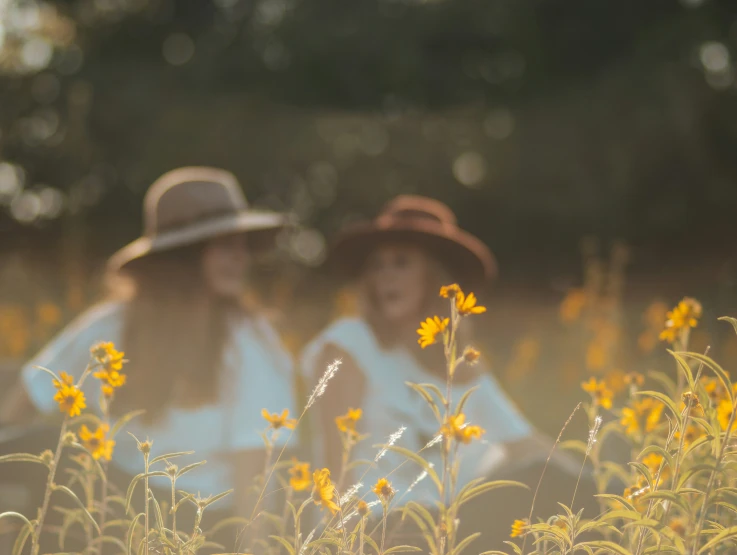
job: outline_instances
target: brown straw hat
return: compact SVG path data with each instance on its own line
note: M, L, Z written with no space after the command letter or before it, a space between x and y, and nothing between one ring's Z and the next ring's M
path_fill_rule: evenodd
M206 167L184 167L170 171L159 178L149 188L144 199L144 235L121 249L111 257L108 264L111 270L120 270L134 262L155 253L198 243L214 237L236 233L247 233L250 238L264 239L271 246L278 232L288 224L288 216L278 213L250 209L236 177L231 173L221 169Z
M448 268L458 281L476 285L493 278L497 272L496 259L486 245L479 239L458 227L456 217L449 207L437 200L422 196L400 195L391 200L374 220L351 225L339 234L328 256L328 264L334 265L348 274L356 275L362 268L366 258L377 245L389 241L408 241L423 245Z

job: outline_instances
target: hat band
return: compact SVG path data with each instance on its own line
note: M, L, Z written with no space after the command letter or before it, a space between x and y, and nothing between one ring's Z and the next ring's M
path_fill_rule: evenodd
M146 226L145 236L152 237L160 234L181 231L190 227L206 224L212 222L228 217L234 216L242 212L231 206L231 207L208 211L200 214L195 218L190 217L180 219L168 220L165 226L160 226L158 218L153 222Z

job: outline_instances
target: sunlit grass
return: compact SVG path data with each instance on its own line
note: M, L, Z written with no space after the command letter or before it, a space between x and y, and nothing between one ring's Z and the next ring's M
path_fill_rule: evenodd
M266 464L252 486L258 494L252 513L202 529L204 512L231 491L206 498L176 488L178 478L205 463L176 466L176 458L189 452L154 455L155 438L136 441L141 455L141 473L133 478L125 495L110 495L106 468L114 453L116 436L140 411L113 421L109 409L118 388L125 386L124 357L110 342L92 346L89 364L77 382L67 374L45 369L57 390L55 398L64 417L56 449L37 454L21 453L0 457L0 462L29 462L48 468L45 496L34 519L14 511L1 514L0 519L16 520L20 526L12 555L30 546L32 555L39 555L41 530L46 540L56 533L59 552L64 552L68 530L77 524L84 531L87 554L105 552L183 554L233 550L210 541L214 531L233 525L240 532L239 553L315 554L420 551L436 555L455 555L472 550L479 533L459 537L460 509L473 498L500 487L510 487L508 495L517 495L514 488L533 486L509 481L475 480L468 484L458 483L458 460L464 456L464 445L482 439L486 430L466 420L463 408L472 390L458 400L450 397L457 367L476 362L480 353L456 340L462 320L484 311L472 293L465 294L456 284L443 287L439 295L448 299L448 314L428 316L418 329L418 348L442 348L446 359L446 391L423 384L410 384L431 408L438 426L435 439L417 453L401 448L402 425L378 447L374 465L390 450L423 469L418 479L433 483L437 501L432 507L403 501L403 493L393 489L391 472L365 487L362 481L369 473L351 459L356 443L368 440L360 433L362 410L353 408L335 420L344 453L340 469L311 468L309 461L284 461L274 448L278 434L293 432L339 370L339 361L327 368L298 419L290 419L288 412L263 414ZM661 339L668 344L677 369L677 380L662 371L622 373L620 388L593 376L581 386L590 399L581 405L589 424L588 438L555 442L555 447L581 452L581 471L590 466L597 491L598 515L576 509L578 486L560 504L560 512L542 517L535 514L534 500L528 514L516 515L507 542L509 553L545 555L581 553L614 553L637 555L648 553L730 553L737 538L737 461L733 438L737 390L726 371L707 355L687 351L691 330L699 324L702 309L696 300L684 298L663 320ZM387 523L393 514L417 529L421 544L397 546L387 541ZM604 459L601 446L616 435L630 447L630 462L625 465ZM60 528L43 528L53 500L66 497L73 502ZM87 378L99 381L102 414L89 413L80 386ZM172 493L165 499L157 499L149 487L150 477L168 477ZM261 507L270 487L283 495L283 505L273 514ZM422 457L426 448L440 444L442 468L434 468ZM581 309L581 299L574 298L563 308L567 322ZM182 511L194 511L193 527L184 530L177 520ZM73 463L73 471L63 476L56 472L63 456ZM143 512L132 511L134 497L143 498ZM348 475L358 475L357 483L345 484ZM381 506L380 516L372 518L372 508ZM736 329L736 319L722 318Z

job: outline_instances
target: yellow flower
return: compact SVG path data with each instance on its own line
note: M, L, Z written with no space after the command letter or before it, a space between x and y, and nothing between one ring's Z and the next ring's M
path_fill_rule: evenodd
M630 372L625 375L624 380L625 384L633 386L642 387L646 378L641 374L637 372Z
M621 425L625 427L626 434L633 434L642 431L649 432L655 429L660 420L664 406L662 403L651 398L642 398L634 401L632 407L626 407L622 409Z
M449 285L441 287L439 295L443 298L449 298L458 294L461 290L460 286L456 283Z
M643 459L642 462L649 470L653 479L657 474L657 473L661 468L662 463L663 465L663 457L655 453L651 453ZM666 465L664 465L661 471L661 480L667 479L669 475L669 467Z
M419 325L421 326L417 331L420 337L419 337L418 342L423 349L426 347L435 343L437 335L445 331L449 323L449 318L445 318L441 320L437 315L431 318L428 318Z
M590 370L595 371L602 370L605 366L608 360L608 353L605 345L600 340L593 340L588 346L586 354L586 367Z
M702 306L697 300L686 297L675 308L666 315L667 319L664 330L660 333L660 339L671 343L675 342L683 331L696 327L702 315Z
M82 425L78 432L79 439L95 460L102 458L109 461L112 457L112 454L115 441L106 439L106 436L109 430L109 425L102 423L93 433L88 429L86 425Z
M390 482L385 478L380 478L376 483L373 489L373 491L382 501L386 501L392 498L395 492Z
M53 399L59 404L60 412L65 412L71 417L81 414L81 410L87 407L86 405L84 393L75 386L73 377L65 372L60 372L60 380L53 379L53 384L57 391Z
M689 424L686 428L686 430L683 441L684 441L684 446L687 447L692 443L698 439L703 435L703 431L698 425ZM681 438L681 430L676 431L674 436L679 442Z
M308 488L312 482L310 476L310 462L295 462L289 471L290 477L290 486L296 491L302 491Z
M358 409L349 408L346 414L335 418L336 425L339 431L348 433L352 435L356 435L356 425L362 415L362 409L358 408Z
M726 431L729 425L729 422L731 418L733 409L731 402L727 397L719 402L716 408L717 410L717 417L722 431ZM733 431L737 426L737 419L732 427Z
M527 526L526 520L517 519L513 522L511 530L510 537L513 538L521 536L525 533Z
M70 375L63 371L59 373L61 380L53 379L52 382L55 388L60 389L63 387L69 387L74 385L74 378Z
M604 381L598 381L592 376L588 382L582 382L581 386L583 390L591 394L592 399L595 405L601 406L606 409L611 409L613 392L609 388Z
M54 400L59 403L60 412L66 413L71 417L80 415L82 409L86 408L86 403L84 393L75 386L71 386L63 385L57 392L54 397Z
M118 371L122 370L124 359L124 353L116 350L114 344L111 342L101 342L91 347L90 352L94 359L102 366L105 371Z
M441 429L441 434L447 439L454 439L459 442L466 444L470 443L474 439L480 438L486 431L480 427L469 425L465 423L465 416L462 412L454 416L450 415Z
M477 300L473 292L470 292L466 297L462 291L458 291L456 294L456 307L460 315L480 314L486 312L486 307L477 305Z
M460 315L479 314L486 312L486 308L482 306L477 306L477 300L475 296L472 292L466 296L458 284L453 284L441 287L439 295L444 298L451 298L451 296L455 296L455 305Z
M115 390L123 386L126 382L127 376L124 374L116 370L103 370L93 373L94 376L102 381L101 387L103 394L106 398L111 398L113 395Z
M687 520L683 517L679 517L671 519L668 525L675 533L681 537L685 536L687 528Z
M312 498L314 503L328 509L334 514L340 510L339 506L334 502L336 488L331 482L329 469L324 468L314 471L313 476L313 485Z
M295 419L288 419L289 409L284 409L281 414L275 413L271 414L265 407L262 411L263 418L268 422L273 430L277 430L283 427L289 429L294 429L297 422Z
M60 308L55 304L51 302L45 302L37 305L36 310L38 319L42 325L53 326L59 323L62 317Z
M560 320L564 323L571 323L578 319L583 309L586 305L588 300L586 292L583 289L577 288L569 291L560 306L559 313Z

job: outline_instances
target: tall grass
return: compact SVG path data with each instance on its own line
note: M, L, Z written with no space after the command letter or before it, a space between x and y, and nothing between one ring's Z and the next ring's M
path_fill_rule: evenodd
M232 546L214 544L212 537L227 526L239 532L238 553L286 553L290 555L392 553L419 550L433 555L458 555L471 550L480 533L459 537L460 510L471 500L500 487L519 488L530 486L512 481L475 480L460 484L457 463L464 455L464 445L481 439L486 431L466 419L463 411L472 389L456 400L451 397L456 369L478 360L478 352L456 340L463 320L484 311L472 293L465 294L457 285L448 285L439 293L448 300L448 315L430 315L418 329L420 348L443 348L446 364L446 390L427 384L408 384L429 406L436 420L437 436L417 453L401 446L403 426L377 447L377 455L362 474L352 457L355 445L368 439L360 433L362 412L353 409L335 422L345 452L341 469L310 469L308 461L283 461L284 449L275 451L276 437L286 429L293 430L317 402L341 364L337 361L328 368L296 421L286 414L264 414L265 466L252 487L258 494L251 513L203 527L203 514L231 491L206 498L177 488L177 480L205 462L178 467L176 459L191 452L155 453L155 441L136 439L141 456L141 473L132 479L125 493L110 491L106 475L117 435L138 412L113 421L109 411L116 389L125 385L122 355L110 343L92 347L89 364L76 384L68 375L47 370L57 389L56 399L64 416L56 449L39 454L21 453L0 457L0 463L19 462L41 465L48 470L43 503L34 517L11 511L0 514L0 519L18 522L12 555L30 552L36 555L52 543L64 553L72 528L84 539L83 553L98 553L190 555L207 552L233 552ZM628 374L626 392L617 396L604 381L593 378L582 385L590 400L580 405L590 424L587 439L562 441L563 430L554 447L581 452L581 469L590 465L597 488L598 515L576 510L578 483L557 514L537 516L534 505L513 524L506 550L517 555L549 555L611 553L634 555L662 553L715 554L735 552L737 536L737 462L734 439L736 390L727 371L707 355L687 352L689 333L701 317L700 304L686 298L668 314L662 338L670 343L678 377L672 380L667 373ZM433 483L437 502L430 507L408 500L392 486L392 472L367 487L362 483L372 466L391 450L422 469L419 478ZM392 545L387 535L388 522L395 517L416 530L418 541L410 545ZM631 461L624 465L603 459L602 445L616 435L631 448ZM88 413L80 385L87 378L100 380L102 414ZM151 477L166 477L171 485L165 498L158 499L148 484ZM427 448L440 444L442 467L437 469L424 458ZM63 516L61 526L47 527L47 516L54 508ZM274 513L264 500L279 493L284 502ZM73 466L69 473L57 473L63 459ZM144 502L142 512L132 510L136 497ZM627 484L624 492L611 492L617 483ZM722 318L726 322L737 330L737 319ZM345 483L348 476L360 474L356 483ZM380 517L373 517L372 507L381 507ZM72 506L58 504L65 496Z

